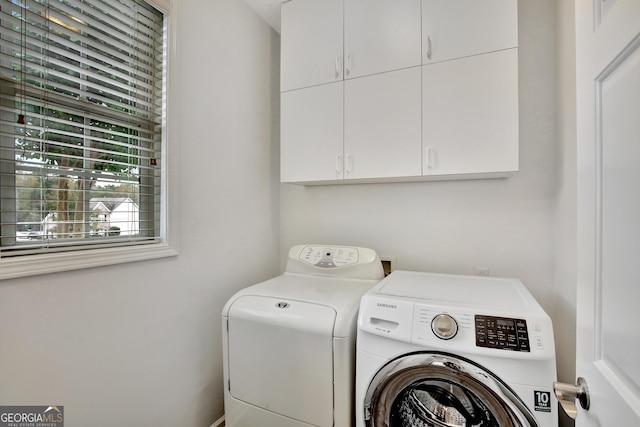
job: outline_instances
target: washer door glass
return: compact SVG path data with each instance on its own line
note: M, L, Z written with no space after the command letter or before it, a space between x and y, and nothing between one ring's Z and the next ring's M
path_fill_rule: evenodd
M388 363L374 377L365 398L365 419L367 427L537 427L538 425L530 411L512 390L498 378L488 371L467 360L449 355L429 353L421 353L402 357Z

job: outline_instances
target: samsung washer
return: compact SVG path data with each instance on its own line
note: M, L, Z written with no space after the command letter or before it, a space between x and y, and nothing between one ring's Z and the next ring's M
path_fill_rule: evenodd
M513 279L395 271L363 296L358 322L356 384L356 427L454 427L471 426L494 427L558 427L557 404L552 388L556 375L556 361L552 324L549 317L520 281Z
M227 303L222 311L223 342L225 426L230 427L352 427L354 422L355 346L357 315L361 296L384 276L381 261L374 251L366 248L318 245L301 245L291 248L285 272L280 276L244 289L233 296Z

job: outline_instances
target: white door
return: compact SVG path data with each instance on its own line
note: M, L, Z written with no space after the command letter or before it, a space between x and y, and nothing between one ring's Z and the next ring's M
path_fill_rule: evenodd
M578 188L578 267L577 312L577 346L576 375L587 380L592 406L586 411L578 407L576 422L577 427L612 426L640 426L640 269L640 130L640 0L576 0L577 90Z

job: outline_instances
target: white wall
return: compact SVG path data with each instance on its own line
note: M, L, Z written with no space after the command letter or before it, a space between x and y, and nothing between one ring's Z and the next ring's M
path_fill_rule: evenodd
M556 67L557 79L556 90L557 112L556 153L557 157L556 204L554 223L555 259L556 309L554 318L556 333L564 340L558 344L563 356L558 361L559 381L574 384L576 379L575 366L576 296L577 274L577 233L576 222L577 212L576 187L577 183L576 166L576 82L575 47L574 0L557 0L556 5L556 25L557 29L556 46ZM561 411L561 421L564 426L574 425L572 421Z
M177 59L179 64L173 77L172 144L181 144L170 180L170 188L178 207L176 213L179 230L179 257L0 282L0 405L64 405L67 427L134 426L208 426L223 414L222 401L221 306L236 290L279 273L278 235L279 199L277 144L278 124L272 105L278 105L279 37L240 0L181 0L178 10Z
M282 184L281 205L281 248L283 252L293 244L314 242L359 245L374 248L380 255L397 256L397 268L473 275L475 267L489 267L491 275L520 278L552 317L556 324L566 320L567 315L559 312L566 304L559 305L558 298L572 292L575 283L555 283L556 279L567 277L556 275L556 229L558 192L565 189L559 185L559 172L568 173L558 168L559 154L556 142L556 83L555 24L556 4L555 0L519 1L520 161L520 171L508 179L464 181L353 185L309 187ZM563 326L557 329L556 338L562 378L572 376L574 350L572 346L574 331Z

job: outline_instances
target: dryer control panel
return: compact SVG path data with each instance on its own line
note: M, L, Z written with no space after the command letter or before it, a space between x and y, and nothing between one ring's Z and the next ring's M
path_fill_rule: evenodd
M529 352L530 350L529 338L526 321L523 319L519 319L479 315L475 315L475 325L476 345L479 347Z
M359 252L358 248L350 247L337 247L315 246L306 246L298 253L298 259L306 263L317 267L326 268L333 268L357 263L359 260Z
M319 245L295 245L289 251L286 269L286 273L298 273L308 275L316 275L354 279L379 280L385 276L380 259L374 250L362 247Z

